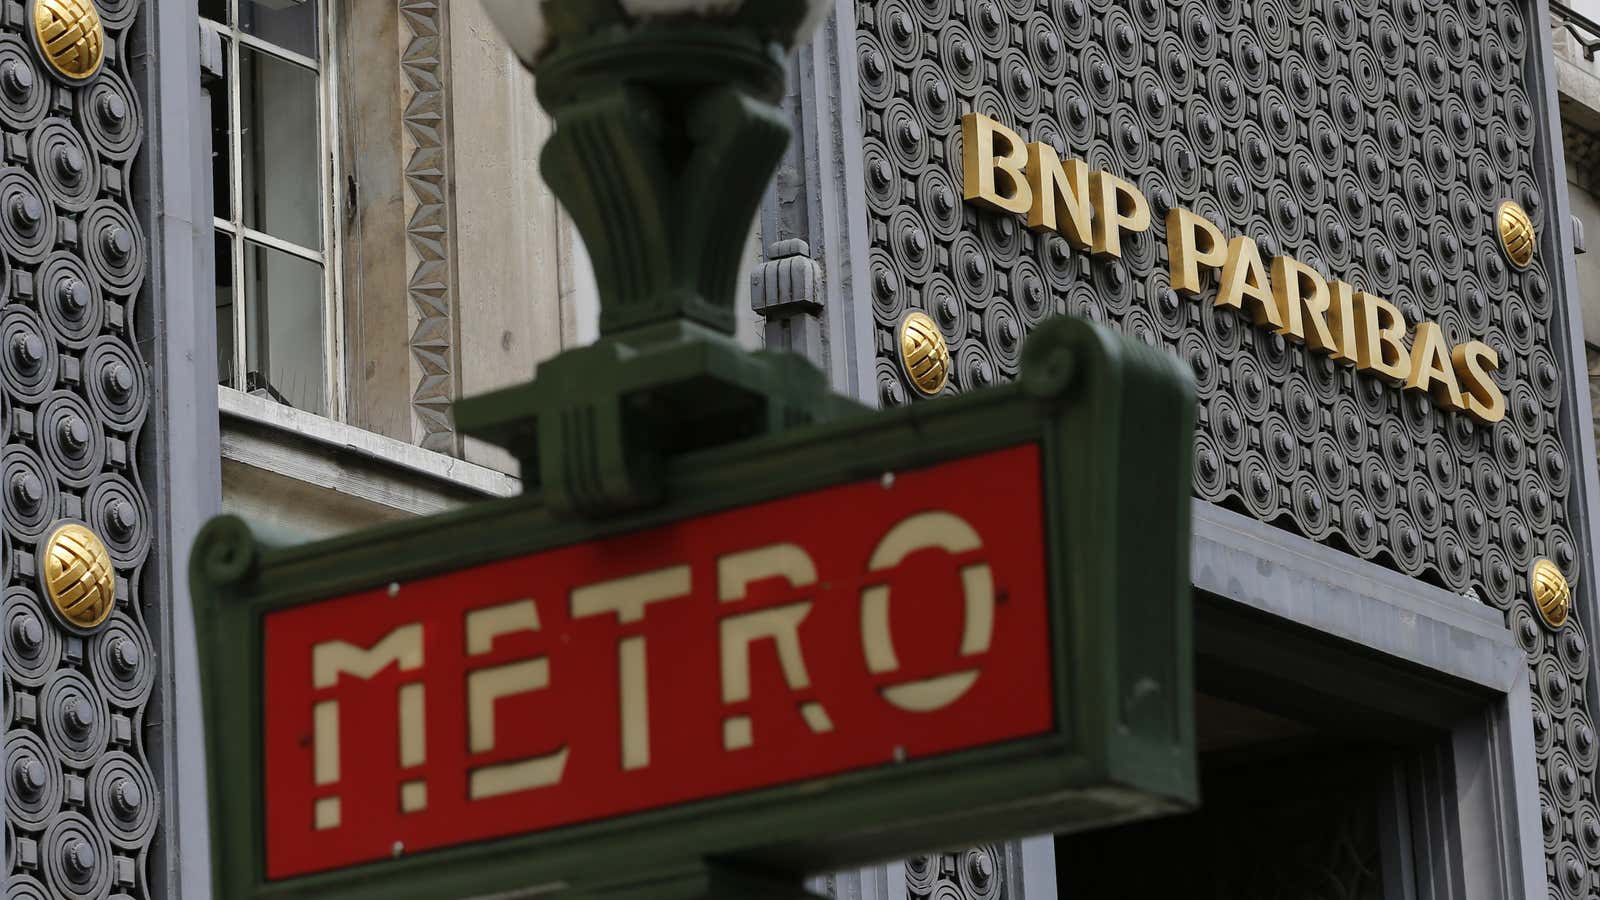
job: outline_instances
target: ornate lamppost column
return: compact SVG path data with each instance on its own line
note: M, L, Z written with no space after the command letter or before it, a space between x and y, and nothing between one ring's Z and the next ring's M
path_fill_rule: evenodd
M811 424L858 407L829 391L823 374L802 357L785 352L746 352L733 340L739 274L751 222L791 135L780 109L785 53L810 33L831 4L816 0L486 0L485 6L537 78L538 97L557 125L541 157L543 173L582 233L595 268L601 303L600 341L555 357L527 384L456 404L461 431L507 448L522 462L524 480L558 511L593 516L659 501L660 468L671 455Z

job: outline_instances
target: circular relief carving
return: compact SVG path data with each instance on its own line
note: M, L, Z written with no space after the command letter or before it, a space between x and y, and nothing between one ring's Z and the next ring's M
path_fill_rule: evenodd
M1324 540L1333 533L1333 511L1323 488L1316 477L1307 473L1302 473L1294 477L1291 489L1296 524L1304 529L1307 536L1317 540Z
M82 372L89 400L98 419L116 430L130 430L143 420L148 405L147 386L143 366L124 342L110 338L102 338L91 345L83 358Z
M1081 76L1094 102L1102 109L1110 106L1117 100L1119 77L1107 51L1099 45L1092 44L1084 48L1079 64Z
M89 648L90 668L96 684L112 702L120 706L131 708L145 704L153 687L156 671L151 642L143 628L122 612L115 612L103 630L94 636Z
M899 176L887 149L878 137L868 135L864 151L865 157L864 171L867 201L874 213L881 215L892 215L899 200Z
M1223 468L1222 457L1218 449L1216 439L1206 432L1196 431L1195 436L1194 470L1195 478L1195 491L1203 499L1213 502L1221 501L1226 494L1226 474Z
M1483 554L1483 578L1482 583L1487 590L1487 600L1494 606L1502 611L1511 610L1516 596L1516 577L1515 572L1506 554L1498 546L1491 546ZM1517 623L1516 628L1522 627Z
M1132 6L1134 18L1144 38L1150 41L1157 41L1166 31L1168 26L1166 0L1133 0Z
M1252 449L1246 453L1239 465L1240 481L1240 491L1246 507L1251 514L1261 521L1271 521L1277 516L1279 506L1278 480L1272 469L1260 453Z
M84 816L69 811L58 815L51 824L40 846L41 867L52 889L60 900L97 900L107 895L112 879L112 864L109 844L103 832Z
M1472 582L1471 560L1461 540L1454 531L1444 530L1438 534L1436 552L1440 573L1449 589L1459 592L1467 590Z
M983 329L987 339L985 343L1000 371L1008 378L1015 376L1020 364L1021 350L1025 333L1022 323L1009 300L997 297L985 310L983 318Z
M1065 44L1045 13L1036 11L1029 15L1029 20L1025 28L1029 68L1046 82L1056 81L1066 74L1068 58Z
M39 688L60 663L62 639L61 633L53 627L32 592L19 586L6 589L4 595L5 608L0 620L4 622L4 659L8 677L21 686Z
M5 734L6 809L10 823L25 829L41 829L60 812L63 776L59 763L38 736L27 730L15 729ZM8 882L7 897L15 897Z
M1179 197L1192 197L1199 191L1202 177L1201 161L1188 136L1180 132L1168 134L1163 144L1162 153L1165 171L1172 180L1173 188ZM1220 227L1224 223L1206 214L1197 204L1196 212L1207 217Z
M925 304L929 314L936 323L948 346L956 347L968 336L969 316L965 306L947 275L937 271L928 281L924 289Z
M891 327L898 323L903 302L901 280L892 261L882 248L873 248L870 258L871 284L874 314L880 324ZM975 239L965 236L975 244Z
M37 540L55 518L59 505L59 499L54 479L41 460L24 445L19 443L5 447L0 473L4 491L5 529L25 540Z
M25 131L37 125L47 113L49 93L48 83L42 74L35 70L32 55L19 38L12 35L0 36L0 119L17 131Z
M123 850L140 850L154 833L159 821L159 797L153 777L142 763L126 753L114 752L102 759L89 779L89 794L99 822L104 825L110 841Z
M140 230L126 210L111 202L103 201L98 203L86 214L80 227L80 234L91 269L114 291L129 294L136 293L143 276L144 247ZM0 186L0 196L4 187Z
M885 0L878 5L876 34L894 61L902 65L912 65L923 53L923 33L915 14L906 0ZM993 8L993 14L999 16L999 10L992 0L984 0L984 5ZM979 20L984 18L980 10Z
M1157 71L1162 78L1171 97L1176 101L1184 100L1194 91L1195 67L1187 44L1178 36L1170 34L1161 39L1157 47Z
M39 705L41 725L49 746L71 767L80 768L90 765L105 748L110 730L109 714L104 700L89 680L76 670L62 669L52 674L42 690Z
M1217 23L1208 4L1199 0L1185 0L1179 20L1183 36L1194 61L1199 64L1208 64L1217 58L1220 40Z
M876 382L878 386L878 397L880 405L884 408L892 408L905 404L908 398L899 368L891 360L879 358L876 367Z
M97 285L82 262L70 253L58 252L48 257L38 271L35 279L39 302L53 335L64 345L77 349L84 348L100 329L104 314L104 304Z
M118 162L130 161L137 153L142 137L142 120L136 99L124 80L114 70L106 70L85 92L82 101L76 111L76 119L96 151L103 159ZM0 60L0 85L3 85L4 63Z
M886 52L881 44L866 29L857 32L857 58L858 80L866 100L874 104L882 104L892 97L894 89L893 75ZM949 69L953 72L962 70L950 48L950 32L942 43L942 57L949 61ZM975 68L977 60L975 52L964 55L968 57ZM976 78L971 86L976 87Z
M890 225L892 240L893 257L900 271L914 281L920 281L931 273L934 263L934 249L927 225L918 213L907 207L902 207L894 216Z
M58 358L54 342L47 337L45 329L38 316L30 310L19 306L9 306L0 313L0 382L23 402L35 402L43 398L56 384Z
M1178 356L1189 363L1191 371L1195 378L1197 390L1204 392L1214 390L1219 380L1220 370L1209 344L1204 337L1192 330L1183 335L1178 344ZM1070 307L1068 312L1072 312L1074 308Z
M87 518L92 530L104 540L108 552L117 566L124 568L134 568L142 563L149 549L151 537L148 507L141 492L125 479L115 474L104 474L97 480L84 500Z
M981 389L992 385L998 382L993 362L980 344L969 340L960 349L956 371L960 388L964 392Z
M103 433L86 403L74 393L67 391L54 391L46 397L36 415L39 448L42 456L61 480L72 487L84 488L103 465L105 444Z
M1371 558L1376 552L1381 533L1379 522L1369 502L1358 493L1347 493L1342 502L1340 512L1341 533L1350 546L1353 552L1365 558Z
M1069 45L1080 47L1086 44L1092 36L1092 24L1088 8L1084 0L1059 0L1048 5L1059 25L1062 35Z
M1012 48L1005 50L999 64L1001 86L1009 106L1009 116L1017 121L1031 120L1039 111L1043 95L1033 68L1027 57L1019 50Z
M1409 512L1403 509L1397 509L1388 516L1388 550L1396 565L1401 571L1414 577L1422 574L1425 555L1425 540L1424 535Z
M40 262L48 252L55 238L55 214L38 182L24 170L15 168L0 169L0 239L4 240L7 252L19 262L30 264Z
M61 119L48 119L35 129L29 139L30 157L45 192L58 207L73 212L85 211L98 193L98 170L87 142L71 124Z
M1132 78L1141 67L1143 59L1143 34L1125 7L1118 6L1109 10L1102 19L1101 26L1111 56L1118 70L1126 77Z

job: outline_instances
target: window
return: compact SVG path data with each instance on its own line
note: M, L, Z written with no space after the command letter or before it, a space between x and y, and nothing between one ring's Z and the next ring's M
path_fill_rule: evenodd
M223 82L211 88L216 245L216 292L220 383L316 414L335 416L339 402L336 390L338 311L328 256L334 229L326 128L325 26L319 6L327 0L199 0L200 16L221 35L225 70Z

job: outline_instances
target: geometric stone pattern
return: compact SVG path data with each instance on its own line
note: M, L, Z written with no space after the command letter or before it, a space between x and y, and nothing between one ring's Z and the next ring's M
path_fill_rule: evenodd
M412 150L405 169L408 256L411 264L407 295L415 322L410 342L416 384L412 405L417 444L423 448L453 455L459 452L450 410L454 400L456 367L453 310L453 283L450 240L451 212L449 174L447 104L443 34L444 11L439 0L399 0L399 12L409 34L400 60L409 96L403 115L407 145Z
M910 858L904 863L908 900L1013 900L1014 894L1006 889L1006 859L997 845L981 845L958 853L943 853Z
M1558 425L1563 393L1553 309L1550 187L1533 160L1545 130L1529 94L1534 26L1520 2L1488 0L858 0L857 40L879 400L887 407L914 396L899 365L894 329L912 309L931 314L950 344L952 395L1015 377L1025 332L1053 313L1087 316L1187 360L1198 382L1195 495L1428 582L1477 597L1503 611L1529 659L1551 896L1587 897L1600 859L1600 814L1594 793L1598 744L1587 698L1589 623L1574 619L1557 634L1543 630L1528 598L1527 574L1535 557L1551 557L1574 584L1583 576L1573 535L1572 459ZM1410 324L1435 320L1451 343L1482 339L1499 353L1508 416L1487 427L1255 327L1235 309L1214 307L1214 287L1193 300L1173 293L1168 277L1164 217L1176 204L1257 241L1265 258L1281 252L1395 303ZM960 116L971 110L1137 184L1150 201L1154 228L1124 241L1123 260L1091 259L1055 235L1030 233L1019 216L980 211L962 201ZM1527 208L1544 242L1529 269L1510 267L1494 232L1494 209L1507 197Z
M158 750L161 731L147 717L157 665L146 617L157 601L144 590L153 534L152 507L139 473L150 388L135 306L152 300L145 292L145 241L131 193L134 161L142 145L142 117L127 67L128 33L140 0L96 0L106 29L104 69L75 88L54 79L32 45L22 2L0 5L0 333L0 489L5 513L0 528L0 649L3 653L5 826L8 864L3 893L10 900L150 897L150 852L160 824L159 790L146 754ZM103 540L117 577L113 611L105 624L87 638L68 633L52 616L37 576L39 544L63 521L82 521Z

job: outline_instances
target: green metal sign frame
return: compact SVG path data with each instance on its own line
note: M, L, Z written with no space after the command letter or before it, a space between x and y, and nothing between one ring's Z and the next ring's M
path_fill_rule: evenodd
M598 520L558 517L535 495L484 503L467 509L300 547L257 534L235 517L214 519L199 536L190 566L202 665L216 896L239 900L406 900L443 897L520 896L565 889L564 896L680 898L802 896L800 875L932 849L1044 831L1065 831L1186 809L1196 802L1189 555L1193 383L1180 361L1079 319L1046 322L1029 337L1019 382L959 397L878 412L671 458L663 470L664 503ZM1055 729L1044 736L612 819L276 882L265 879L262 627L267 613L404 581L1026 443L1041 448L1055 706Z

